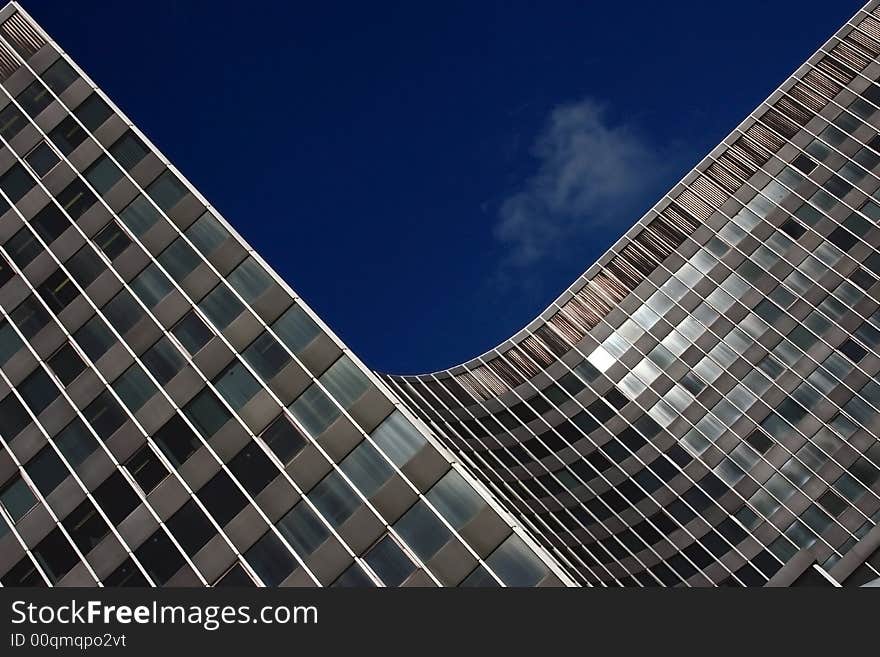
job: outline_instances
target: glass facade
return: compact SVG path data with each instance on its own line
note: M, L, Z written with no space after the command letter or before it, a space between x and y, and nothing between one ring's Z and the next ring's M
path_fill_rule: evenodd
M0 9L0 580L4 586L567 586L862 585L880 577L880 252L880 13L874 0L857 14L538 318L497 348L456 368L417 377L370 372L46 34L14 3Z
M261 586L455 586L481 578L503 586L568 585L574 582L379 379L364 367L87 77L16 4L0 9L0 469L0 582L4 586L246 585Z

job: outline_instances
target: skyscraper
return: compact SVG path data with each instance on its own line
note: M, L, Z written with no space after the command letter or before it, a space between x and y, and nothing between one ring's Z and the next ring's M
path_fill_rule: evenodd
M451 456L374 374L367 370L17 4L0 9L0 309L0 581L4 585L270 585L305 586L562 585L571 579Z
M880 302L880 176L880 13L874 0L855 16L538 318L494 350L451 370L420 376L383 376L368 370L15 2L0 10L0 554L2 585L153 585L426 586L863 584L880 577L880 417Z
M452 369L421 376L386 377L389 384L581 585L860 585L880 578L880 415L880 311L880 253L880 168L880 10L870 1L542 314L519 333L482 356Z

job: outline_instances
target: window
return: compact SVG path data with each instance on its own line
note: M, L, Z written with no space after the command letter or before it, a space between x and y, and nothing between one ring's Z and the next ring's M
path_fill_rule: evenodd
M328 538L329 532L326 527L304 501L300 501L297 505L278 521L277 526L279 530L301 557L307 557Z
M86 288L103 273L108 268L94 249L91 246L87 245L79 249L65 264L70 274L82 288Z
M103 538L110 532L110 528L100 515L92 502L87 499L80 504L63 520L63 524L69 533L76 546L85 554L100 543Z
M260 448L255 441L249 441L229 462L228 466L230 470L249 493L254 496L258 495L279 473L277 468Z
M186 229L185 233L199 251L206 256L210 254L230 237L229 233L211 213L206 211L189 227Z
M148 196L155 202L158 207L167 212L181 199L186 195L187 190L177 177L169 170L165 170L145 190Z
M37 287L38 292L49 307L52 310L57 314L67 307L79 295L79 291L63 271L59 268Z
M245 558L266 586L279 586L298 566L297 561L283 543L272 531L268 531L244 554Z
M136 556L151 578L157 585L161 585L168 581L185 563L183 557L165 533L161 527L134 552Z
M370 497L378 491L381 487L393 474L393 470L391 466L368 441L364 440L353 449L340 464L340 468L366 497Z
M35 183L34 179L21 164L16 163L0 177L0 189L9 197L9 201L13 204L17 202L29 191L34 187Z
M10 313L11 319L19 329L26 339L32 339L51 319L48 313L36 298L32 295L30 295Z
M142 360L161 386L165 385L182 370L186 363L180 351L164 336L146 352L142 355Z
M131 287L141 300L148 308L152 308L168 295L174 289L171 283L168 279L154 263L151 263L134 278L131 283Z
M64 91L78 78L77 74L67 61L62 56L58 60L42 73L41 77L46 84L56 95L60 95Z
M221 470L197 491L198 496L202 501L208 511L214 518L220 526L224 526L238 514L247 504L247 499L226 472Z
M28 511L36 505L37 501L30 489L20 476L16 475L13 479L0 490L0 502L15 523L19 521Z
M348 588L375 587L376 585L372 580L357 563L352 563L331 585L331 587Z
M2 577L2 582L4 586L13 587L45 587L46 583L37 570L35 565L28 556L25 556Z
M461 587L478 587L482 588L489 587L498 587L499 585L497 581L484 566L479 565L458 585Z
M108 105L98 94L94 92L87 98L74 110L74 114L89 131L93 132L105 122L112 112Z
M245 359L257 372L264 380L269 381L291 361L291 357L271 334L265 331L242 353Z
M34 118L50 105L53 99L47 88L43 84L40 80L35 80L17 95L16 99L19 104L28 115Z
M127 558L122 564L103 580L104 585L110 587L146 587L150 585L147 580L136 566L131 558Z
M109 151L118 162L125 170L130 172L149 152L142 140L129 128L113 145L110 146Z
M48 244L50 244L64 233L71 225L69 221L55 204L51 202L39 211L30 222L37 234Z
M87 135L74 118L70 116L68 116L48 133L51 140L63 155L68 155L85 140Z
M192 557L211 539L216 532L214 527L208 518L194 500L191 499L168 519L167 524L168 528L181 545L187 554Z
M28 122L26 118L16 106L10 102L0 112L0 135L8 141L18 134Z
M115 338L103 319L95 314L89 321L78 330L74 335L75 340L87 356L94 362L104 355L115 342Z
M222 331L232 323L241 313L244 309L243 305L227 286L221 282L199 303L199 307L216 327Z
M423 501L419 500L394 525L395 529L418 556L424 561L430 559L440 548L444 546L451 536L449 529L438 519Z
M131 243L130 239L115 221L111 221L95 235L94 240L98 246L111 261L121 254Z
M240 361L236 360L229 365L215 378L214 383L221 395L230 405L234 410L238 411L261 389L260 385Z
M262 293L270 287L272 280L263 267L258 264L254 258L249 256L228 275L228 283L249 303L256 301Z
M181 416L175 414L169 421L153 434L153 439L174 466L179 467L191 455L196 451L201 444L198 438Z
M169 473L156 455L148 445L144 445L124 463L129 472L138 484L145 495L150 494Z
M126 421L126 415L120 406L111 395L109 391L105 390L91 403L84 409L83 414L85 418L91 425L99 437L106 441Z
M241 563L237 561L233 567L231 568L214 583L214 587L253 587L257 586L251 577L245 570Z
M41 540L33 550L34 556L52 583L56 583L78 563L78 557L60 529L56 527L46 537Z
M45 141L41 141L38 145L25 156L25 160L38 177L42 178L60 162L60 159L55 152Z
M456 529L460 529L472 519L481 510L486 506L485 502L456 470L451 470L431 488L426 497L442 516Z
M424 437L399 411L395 410L371 434L378 447L399 467L408 462L427 442Z
M39 255L43 252L43 248L27 227L22 227L7 241L4 247L9 256L20 268L24 268Z
M1 287L11 280L15 275L13 269L2 255L0 255L0 287Z
M358 400L370 386L369 380L366 376L351 360L347 355L343 355L332 365L328 369L319 379L333 397L346 409L350 408L354 402Z
M186 405L185 412L187 416L199 430L205 438L211 438L232 416L211 390L205 388L192 400Z
M137 236L142 236L150 228L158 222L160 218L160 214L150 202L147 198L142 195L138 195L119 215L125 225Z
M182 237L178 237L158 256L158 260L173 278L178 281L182 281L187 276L201 264L202 260L196 252L186 242Z
M334 527L338 528L361 505L361 501L355 493L338 472L332 471L308 493L309 498L320 512Z
M60 192L56 196L57 201L74 221L80 217L89 209L94 205L97 199L94 194L85 184L82 180L76 179Z
M75 468L80 464L98 448L97 441L80 419L75 419L54 437L54 441L59 450L71 466Z
M86 169L83 175L92 185L99 194L103 195L107 193L123 176L122 172L116 164L106 155L101 155L95 162Z
M121 375L113 382L112 386L130 412L135 413L159 391L139 364L134 363Z
M531 587L539 583L548 573L548 569L518 535L512 534L486 559L486 563L500 578L507 586L518 587Z
M60 392L55 384L43 368L39 366L19 384L18 388L19 392L34 414L38 415L44 410L59 396Z
M119 292L108 302L103 306L102 310L107 319L114 328L122 335L134 327L137 322L145 316L143 309L138 305L134 298L127 290L124 289Z
M416 569L415 565L391 536L386 535L363 556L366 562L387 587L396 587L403 583Z
M316 437L326 429L340 414L339 410L325 393L317 385L312 384L289 407L291 411L312 437Z
M214 335L212 331L208 327L192 309L172 328L172 333L183 346L191 355L195 355L203 347L207 344Z
M260 435L263 440L283 464L287 464L305 447L307 440L300 432L285 416L281 415Z
M120 471L116 470L94 491L94 497L102 509L113 524L117 525L129 515L141 502Z
M298 354L304 350L320 332L319 326L297 305L293 305L279 318L272 324L272 329L284 343L293 353Z
M11 324L5 320L0 320L0 365L6 364L12 356L16 354L23 345L23 344Z

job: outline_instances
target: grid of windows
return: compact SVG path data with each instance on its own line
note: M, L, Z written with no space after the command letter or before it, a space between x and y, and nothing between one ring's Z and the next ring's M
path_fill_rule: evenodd
M27 75L16 79L0 76L0 138L5 146L28 125L31 144L15 146L24 156L0 173L0 199L19 227L0 247L0 287L18 285L26 292L0 305L0 448L15 467L0 483L0 514L5 566L0 566L2 585L225 585L428 586L460 584L477 568L506 584L487 562L516 532L484 492L482 522L495 538L472 545L460 535L457 520L471 510L450 511L448 487L430 493L455 472L443 450L396 407L390 392L370 374L263 263L109 101L37 27L41 48L22 51L7 33L0 40L2 55L18 62ZM466 545L464 563L426 562L395 528L409 508L427 509L410 528L444 526L447 542ZM540 547L523 534L523 569L530 558L546 564L541 579L528 584L561 585L571 581ZM384 536L401 554L393 574L373 546ZM406 473L400 453L425 461L418 478ZM122 522L137 524L142 540L129 540L117 529ZM0 8L2 21L13 14L30 24L18 6ZM57 168L65 168L64 183L47 185ZM156 495L178 502L155 507ZM30 530L18 531L26 516Z

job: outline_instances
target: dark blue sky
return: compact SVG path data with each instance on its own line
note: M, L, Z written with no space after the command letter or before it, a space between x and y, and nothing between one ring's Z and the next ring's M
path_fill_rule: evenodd
M495 345L532 319L861 5L861 0L738 0L734 2L562 2L240 3L176 1L122 2L24 0L23 5L250 242L372 368L399 373L427 371L457 364Z

